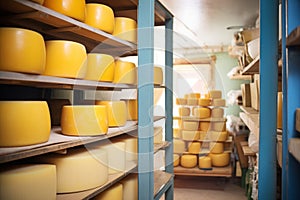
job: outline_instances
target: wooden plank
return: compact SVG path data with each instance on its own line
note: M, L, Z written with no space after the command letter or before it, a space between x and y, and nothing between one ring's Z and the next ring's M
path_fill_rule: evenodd
M196 117L188 116L174 116L173 119L176 120L194 121L198 121L213 122L223 122L227 120L226 118L207 118L201 119Z
M242 141L244 142L240 142L242 147L243 152L245 156L255 156L256 154L256 152L253 152L249 146L248 147L248 142L246 141Z
M291 138L289 141L288 149L290 153L294 156L296 160L300 163L300 138Z
M158 144L159 143L155 144L154 145L154 153L158 152L159 150L163 150L164 149L170 145L170 142L164 141L163 142Z
M250 75L259 73L259 57L258 55L255 59L242 70L241 75Z
M256 110L251 107L240 106L240 109L247 114L259 114L259 111Z
M259 137L259 114L248 114L241 112L240 113L240 117L246 125L250 130L252 132L255 134L258 139Z
M199 167L189 168L185 168L180 166L174 167L174 174L176 175L195 176L203 176L222 177L231 177L232 175L232 168L231 164L225 167L214 167L210 170L204 170L197 168Z
M159 171L154 171L154 198L159 192L159 191L163 190L163 189L167 184L170 180L171 181L174 176L172 174L161 171L157 170Z
M250 75L245 75L235 74L237 75L233 75L229 77L229 79L234 80L250 80L251 81L252 80L252 76Z

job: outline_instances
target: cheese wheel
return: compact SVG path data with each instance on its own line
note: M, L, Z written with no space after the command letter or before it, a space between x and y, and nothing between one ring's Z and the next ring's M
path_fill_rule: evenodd
M209 131L208 134L210 140L214 141L223 142L227 140L228 136L228 132L226 131L218 132L220 131Z
M137 155L138 147L138 143L137 138L128 138L124 140L125 144L126 156L126 160L131 161L137 161Z
M176 98L176 104L179 105L187 105L187 99L183 98Z
M181 129L175 128L173 130L173 138L181 138Z
M92 199L97 200L123 200L123 185L119 183L117 183L107 189L106 190L95 197Z
M189 116L190 114L190 108L188 107L179 107L179 116Z
M121 180L120 182L123 186L123 200L138 200L138 178L137 174L131 174L126 177L126 178Z
M201 106L210 106L211 104L211 99L207 98L200 98L198 101L198 105Z
M158 126L154 127L154 144L158 144L162 143L163 137L163 128L161 126Z
M138 103L137 99L129 99L131 100L126 100L127 114L127 120L138 120Z
M116 60L115 63L114 78L113 83L118 83L131 84L135 84L137 79L137 75L136 68L135 64L131 62L128 62L120 60Z
M187 105L196 106L198 105L198 99L196 98L189 98L191 97L187 98Z
M155 66L154 65L153 72L153 79L154 77L153 83L156 85L162 85L163 83L163 72L162 68Z
M282 129L282 92L278 92L277 99L278 99L277 110L277 128Z
M208 92L210 93L209 94L210 98L214 99L218 99L222 98L222 92L219 90L212 90Z
M174 147L173 152L176 153L181 154L186 151L185 142L181 140L177 139L174 139L173 142Z
M211 126L210 122L202 122L202 120L199 124L199 127L200 131L208 131L210 128L210 124Z
M10 199L15 200L22 200L26 199L31 200L51 200L56 199L56 169L55 165L41 164L30 164L26 165L16 165L7 167L0 170L0 199L6 200Z
M182 167L188 168L192 168L196 166L197 166L197 155L182 155L181 158L180 163Z
M199 142L190 142L188 145L188 152L192 154L199 154L201 149L201 143Z
M191 98L195 98L199 99L201 95L199 94L201 93L191 93L187 95L189 96L187 97Z
M123 101L96 101L96 105L105 105L107 108L108 119L108 123L109 127L122 126L123 126L126 124L127 118L127 114L126 103Z
M212 122L212 130L217 131L221 131L219 132L223 131L226 131L226 122Z
M47 142L50 136L50 132L51 126L49 109L46 101L0 101L0 146L4 147L23 146L37 144Z
M125 142L116 142L108 144L107 144L100 147L100 149L102 149L106 151L108 155L108 163L107 161L108 167L108 173L111 174L115 174L120 172L124 172L126 169L126 149Z
M189 98L189 94L185 94L184 97L184 99L188 99Z
M224 143L222 142L210 142L210 153L216 154L223 153L224 151Z
M193 109L194 113L194 116L201 119L205 118L209 118L211 114L211 112L210 108L197 107Z
M199 124L199 122L195 121L183 121L183 127L181 127L185 130L195 130L193 131L198 130Z
M208 137L207 131L199 131L199 140L207 140L207 136Z
M210 105L214 106L219 107L223 107L227 104L226 103L225 99L213 99L212 102L213 103Z
M211 111L211 117L214 118L220 118L224 117L224 109L222 108L213 108Z
M210 157L212 161L212 165L216 167L223 167L228 165L230 161L230 154L228 153L224 153L216 154L210 153L209 156Z
M199 140L200 134L200 132L198 131L194 131L182 130L182 139L188 141Z
M173 154L173 163L174 167L175 167L179 166L180 162L180 156L177 154Z
M61 123L62 132L64 135L79 136L87 136L102 135L107 133L108 129L108 121L107 110L106 106L94 105L91 106L87 105L79 106L64 106L62 110Z
M98 149L88 150L84 148L76 148L72 149L68 149L68 154L52 154L45 156L41 156L37 158L38 161L43 163L54 164L56 165L57 179L57 193L68 193L81 191L90 189L98 187L106 183L108 179L107 156L106 152Z
M208 156L201 156L203 157L199 157L199 164L198 164L200 169L210 169L212 167L211 158Z
M115 25L113 35L121 39L129 41L135 43L137 43L137 25L136 21L130 18L124 17L115 17Z

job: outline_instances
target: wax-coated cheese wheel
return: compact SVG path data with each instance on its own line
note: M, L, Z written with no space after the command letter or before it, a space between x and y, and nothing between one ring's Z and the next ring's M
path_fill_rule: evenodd
M96 105L104 105L107 107L108 121L109 127L122 126L123 126L126 124L127 118L127 114L126 103L123 101L96 101Z
M214 141L223 142L227 140L228 136L228 132L226 131L220 131L222 132L216 131L209 131L208 134L210 140Z
M222 92L219 90L212 90L208 92L210 93L209 94L210 98L214 99L218 99L222 98Z
M194 113L194 116L201 119L205 118L209 118L211 114L211 112L210 108L198 107L197 107L193 109Z
M210 142L210 153L216 154L223 153L224 151L224 143L222 142Z
M203 157L199 157L199 164L198 164L200 169L208 169L212 167L211 158L208 156L201 156Z
M173 149L174 153L182 154L182 153L186 151L185 142L181 140L177 139L175 139L173 140L174 150Z
M116 60L115 63L114 78L113 82L116 83L133 84L135 84L137 78L136 67L134 63L120 60Z
M179 116L189 116L190 114L190 108L188 107L179 107Z
M223 131L226 131L226 122L212 122L212 130L217 131L221 131L219 132Z
M188 96L190 98L195 98L199 99L201 95L199 94L201 93L189 93Z
M121 180L120 182L123 186L123 200L138 200L138 178L137 174L131 174L126 177L126 178Z
M181 127L185 130L195 130L193 131L198 130L199 124L199 122L195 121L183 121L183 127Z
M194 131L182 130L182 139L188 141L199 140L200 135L200 131Z
M181 129L175 128L173 130L173 138L181 138L182 137L181 134Z
M208 155L212 160L212 165L216 167L223 167L228 165L230 161L230 153L225 153L215 154L211 153Z
M137 25L136 21L130 18L124 17L115 17L115 25L113 35L121 39L129 41L135 43L137 42Z
M211 117L214 118L222 118L224 115L224 109L222 108L213 108L211 111Z
M188 168L192 168L196 166L197 166L197 160L198 156L196 155L182 155L181 158L180 163L182 167Z
M50 136L50 132L51 126L49 109L46 101L0 101L0 146L4 147L23 146L42 143L47 142Z
M210 122L202 122L202 120L199 124L199 127L200 131L208 131L209 130L211 125Z
M187 99L183 98L176 98L176 104L179 105L187 105Z
M73 149L68 149L67 154L52 154L45 156L41 156L37 158L38 161L43 163L54 164L56 165L57 177L57 193L68 193L81 191L91 189L102 185L107 182L108 178L107 155L105 151L97 149L89 150L82 148L77 148Z
M92 199L97 200L123 200L123 185L119 183L116 183L116 184L110 187L103 192L101 193L97 196Z
M175 167L179 166L180 162L180 156L177 154L173 154L173 163L174 167Z
M126 100L127 114L127 120L137 120L138 118L138 103L137 99L128 99L130 100Z
M64 106L62 110L61 123L62 132L64 135L79 136L83 136L102 135L107 133L108 129L108 121L107 110L106 106L96 105L98 106L92 105L93 106L87 105L79 106Z
M199 154L201 149L201 143L199 142L190 142L188 145L188 152L192 154Z
M207 98L200 98L198 101L198 105L201 106L210 106L211 104L211 99Z
M198 105L198 99L196 98L187 98L187 105L196 106Z
M220 107L224 107L226 104L226 103L225 99L213 99L212 102L212 106Z
M52 200L56 199L56 169L55 165L43 164L30 164L26 165L18 165L6 167L0 169L0 199L5 200L42 200Z
M162 143L163 135L163 128L159 126L155 126L157 127L154 127L154 144L158 144Z
M125 142L115 142L113 143L107 144L100 147L100 149L102 149L106 151L108 155L108 162L105 164L108 164L109 169L108 172L109 174L113 174L121 172L124 172L126 169L126 149Z

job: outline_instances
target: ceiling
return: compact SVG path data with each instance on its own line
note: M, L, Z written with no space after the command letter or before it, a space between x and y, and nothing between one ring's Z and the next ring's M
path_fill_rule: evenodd
M174 15L174 29L175 33L174 38L174 48L183 48L215 46L225 46L230 44L234 33L238 29L227 30L227 27L234 26L255 26L255 22L258 16L259 10L259 0L160 0Z

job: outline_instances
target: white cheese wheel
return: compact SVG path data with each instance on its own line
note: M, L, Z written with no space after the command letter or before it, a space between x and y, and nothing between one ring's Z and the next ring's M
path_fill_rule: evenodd
M123 200L123 185L119 183L116 183L116 184L107 189L106 190L95 197L92 199L97 200Z
M214 118L220 118L224 117L224 109L222 108L213 108L211 111L211 117Z
M212 130L221 132L222 131L226 131L226 122L212 122Z
M185 142L181 140L177 139L174 139L173 142L174 147L173 152L176 153L181 154L186 151Z
M200 131L208 131L211 127L211 126L210 122L202 122L202 120L199 124L199 127Z
M218 99L222 98L222 91L218 90L212 90L208 92L210 93L209 94L210 98L214 99Z
M223 142L227 140L228 136L228 132L226 131L220 131L222 132L216 131L209 131L208 134L210 140L214 141Z
M185 98L176 98L176 104L179 105L187 105L187 99Z
M174 167L175 167L179 166L180 162L180 156L177 154L173 154L173 163Z
M226 106L226 102L225 99L213 99L212 102L212 104L210 105L218 107L222 107Z
M199 154L201 150L201 143L199 142L190 142L188 145L188 152L192 154Z
M212 165L216 167L223 167L228 165L230 161L230 154L228 153L224 153L216 154L210 153L209 156L212 160Z
M188 107L179 107L179 116L189 116L190 114L190 108Z
M127 118L127 112L126 105L125 101L96 101L96 105L105 105L107 108L108 119L108 123L109 127L122 126L123 126L126 124Z
M109 169L108 172L109 174L113 174L123 172L126 170L126 147L125 142L115 142L113 143L107 144L100 147L100 149L107 151L108 157L108 165Z
M198 107L197 107L193 109L194 113L194 116L201 119L205 118L209 118L211 114L211 112L210 108Z
M198 98L187 98L187 105L196 106L198 105Z
M162 143L163 137L163 128L160 126L155 126L154 129L154 144L158 144Z
M179 140L182 136L181 135L181 129L175 128L173 130L173 138L179 138Z
M181 158L180 163L182 167L188 168L192 168L196 166L197 166L197 160L198 156L196 155L182 155Z
M199 157L199 168L202 169L208 169L212 167L211 158L208 156L201 156L203 157Z
M200 98L198 101L198 105L201 106L210 106L211 104L211 99L209 98Z
M138 178L137 174L131 174L126 177L126 178L121 180L120 183L122 183L123 187L123 200L138 200Z
M182 139L188 141L190 141L199 140L200 134L200 132L198 131L194 131L182 130Z
M198 130L199 124L199 122L195 121L183 121L182 125L183 123L183 129L186 130L195 130L193 131Z
M27 165L23 165L9 166L9 168L2 168L0 171L0 199L6 200L10 199L15 200L52 200L56 199L56 169L55 165L43 164L29 164Z
M188 96L190 98L195 98L199 99L201 95L200 93L189 93Z
M223 153L224 151L224 143L222 142L210 142L210 153L216 154Z
M68 149L68 154L52 154L45 156L37 157L38 161L42 162L56 165L57 177L57 193L68 193L81 191L91 189L102 185L107 182L108 178L107 157L107 153L104 151L98 149L88 150L84 148L76 148L72 149Z

